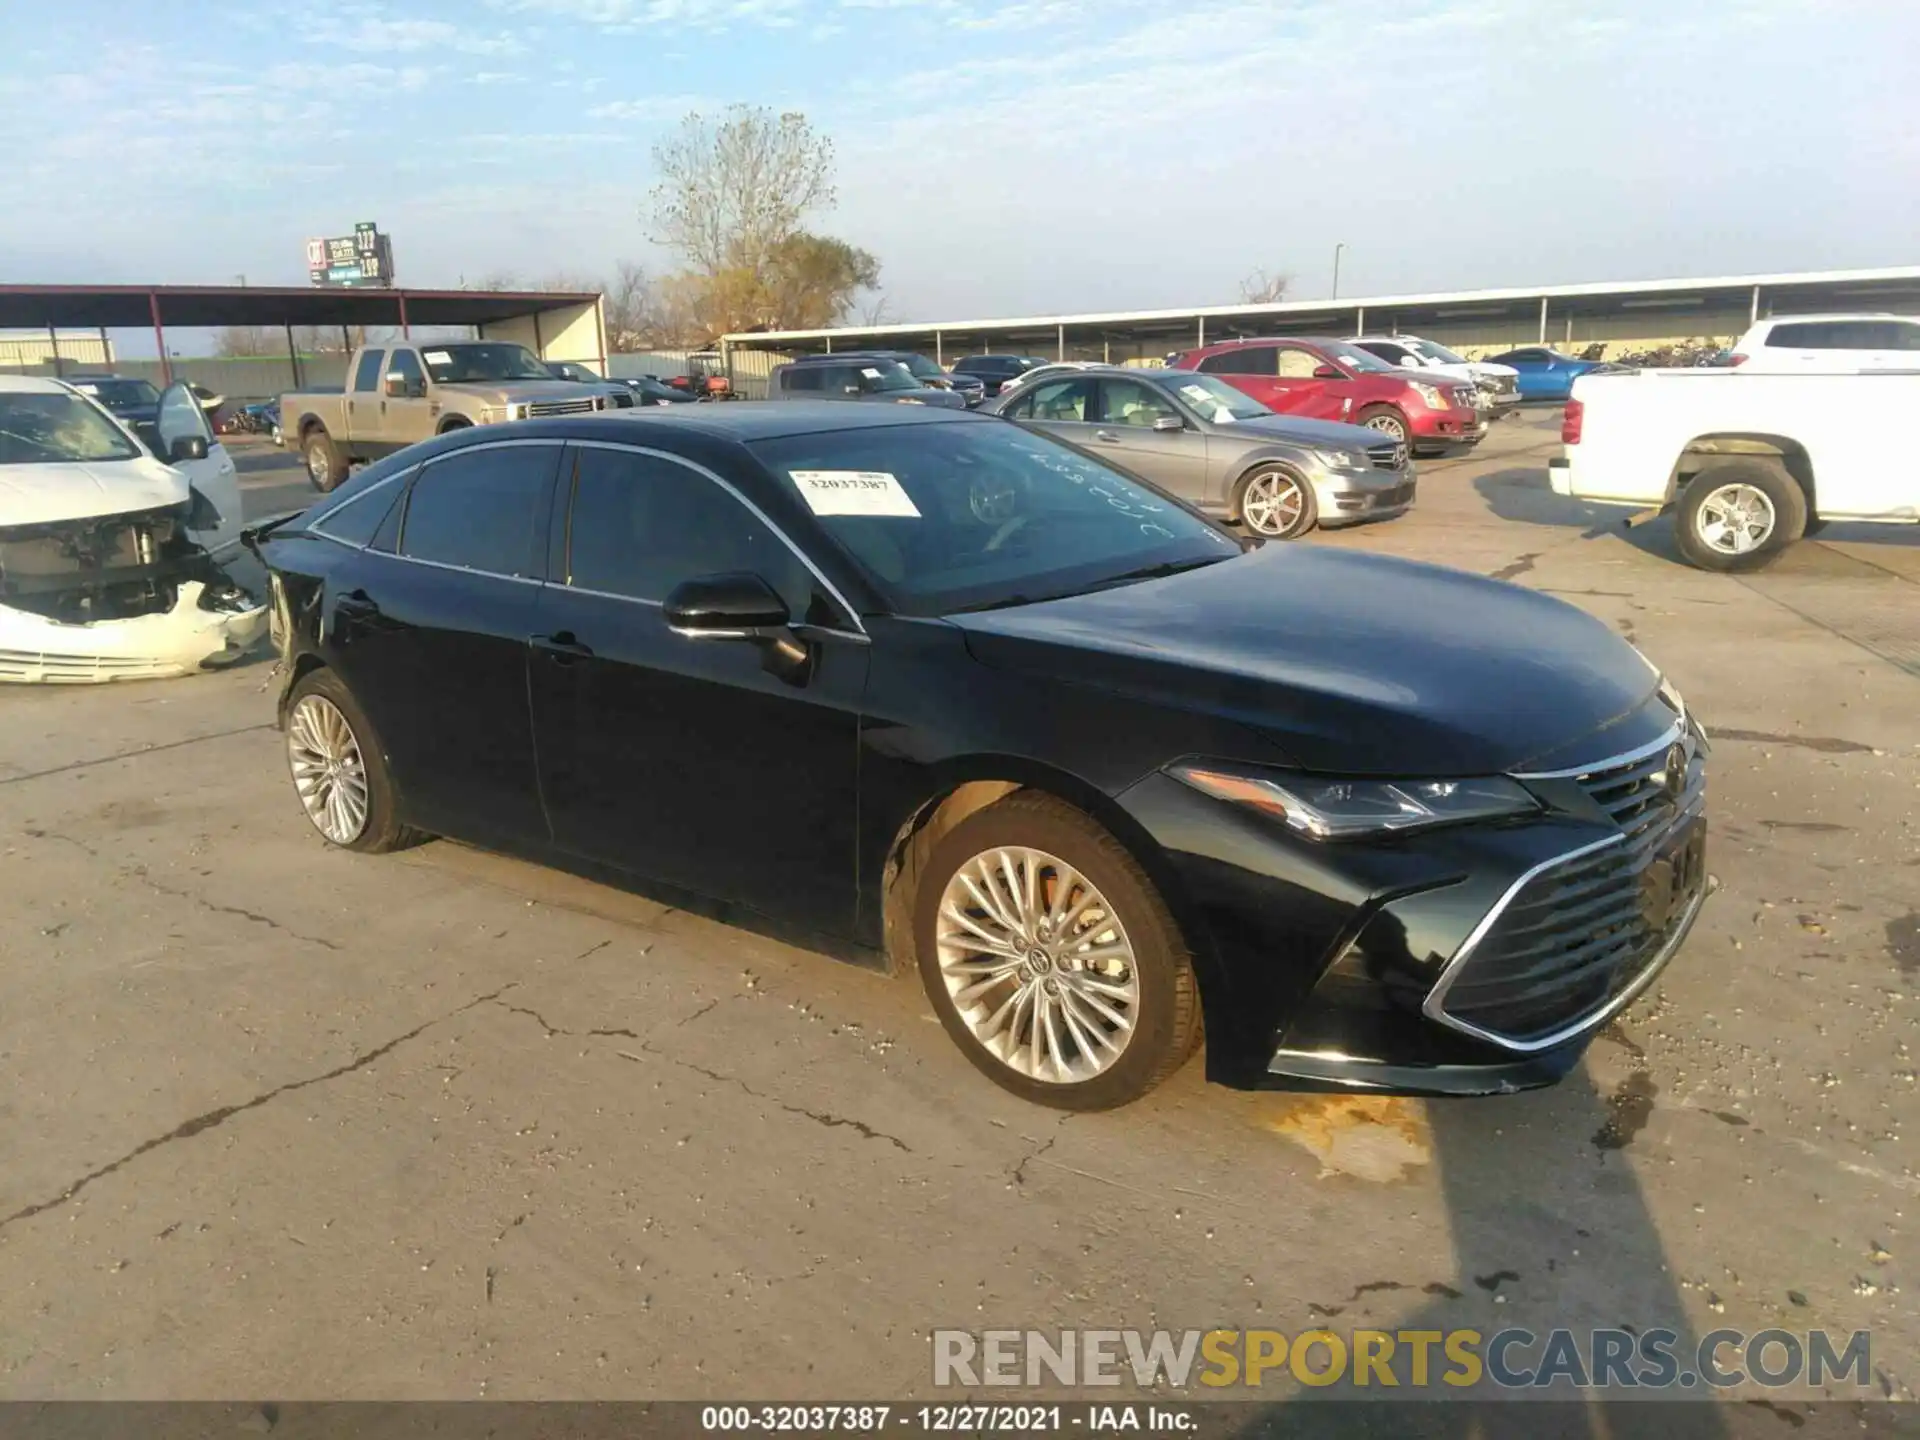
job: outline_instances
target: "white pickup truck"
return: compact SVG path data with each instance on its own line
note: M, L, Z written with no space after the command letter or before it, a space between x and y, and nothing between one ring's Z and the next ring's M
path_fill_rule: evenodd
M1890 436L1882 417L1920 410L1920 370L1810 373L1751 373L1737 369L1691 369L1592 374L1577 379L1562 424L1563 457L1549 461L1553 492L1593 502L1634 506L1650 515L1673 508L1679 548L1701 568L1732 572L1762 566L1783 547L1833 521L1920 524L1920 465Z

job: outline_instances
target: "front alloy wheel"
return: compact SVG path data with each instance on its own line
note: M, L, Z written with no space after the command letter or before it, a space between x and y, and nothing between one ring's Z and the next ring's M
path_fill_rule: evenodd
M1265 537L1283 539L1296 537L1310 528L1313 522L1311 497L1304 482L1296 476L1280 470L1268 470L1255 475L1246 484L1240 507L1242 520L1248 528Z
M913 883L913 952L927 993L943 1026L971 1063L1002 1087L1036 1103L1079 1111L1111 1108L1141 1097L1178 1069L1199 1042L1201 1024L1197 984L1185 940L1153 883L1127 848L1087 813L1050 794L1024 789L977 810L930 843Z
M949 997L967 1029L992 1056L1022 1076L1043 1082L1070 1083L1103 1074L1124 1052L1133 1034L1140 993L1133 947L1106 897L1071 865L1044 850L1006 846L972 856L950 878L940 902L939 969Z

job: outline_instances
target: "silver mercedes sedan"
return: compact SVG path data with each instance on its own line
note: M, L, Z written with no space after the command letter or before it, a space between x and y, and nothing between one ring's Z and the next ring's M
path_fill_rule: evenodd
M985 407L1020 424L1041 429L1123 466L1201 509L1224 516L1269 539L1293 539L1319 526L1331 527L1397 516L1413 506L1417 476L1407 447L1367 428L1277 414L1212 375L1188 371L1099 366L1083 368L1026 383Z

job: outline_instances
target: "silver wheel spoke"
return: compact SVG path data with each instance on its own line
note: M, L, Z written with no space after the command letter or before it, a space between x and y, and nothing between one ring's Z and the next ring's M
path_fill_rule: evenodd
M366 825L369 811L369 784L359 743L342 712L324 696L311 694L301 699L288 720L288 759L296 791L311 822L332 842L346 846L359 837Z
M1123 1054L1137 1026L1140 992L1135 955L1124 925L1096 886L1071 865L1041 850L1007 845L982 852L955 869L941 897L936 938L938 967L947 997L966 1029L994 1059L1028 1079L1057 1084L1083 1082L1103 1072Z

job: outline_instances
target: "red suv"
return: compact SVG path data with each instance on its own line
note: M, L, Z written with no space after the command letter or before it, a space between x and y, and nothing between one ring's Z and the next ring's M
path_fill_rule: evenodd
M1478 409L1473 385L1429 372L1412 374L1340 339L1287 337L1231 341L1169 356L1169 367L1214 374L1275 411L1366 426L1392 436L1419 454L1462 453L1478 443L1487 430L1487 416Z

